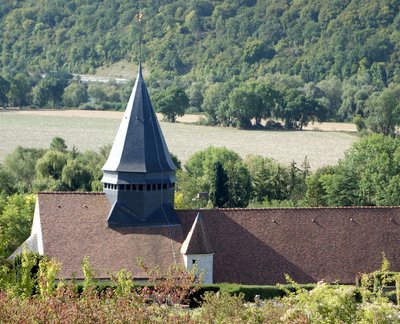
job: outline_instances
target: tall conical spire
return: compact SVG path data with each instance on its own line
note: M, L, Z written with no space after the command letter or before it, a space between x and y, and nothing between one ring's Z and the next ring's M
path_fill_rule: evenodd
M138 75L125 112L116 136L109 156L103 168L104 174L102 180L104 184L104 191L113 205L108 220L109 226L113 227L134 226L154 226L178 224L179 220L173 209L175 178L175 166L171 158L144 81L142 73L142 66L139 62Z
M109 156L107 161L102 171L138 172L155 172L174 171L175 167L172 161L161 130L158 120L151 103L147 88L143 79L141 62L139 64L138 75L122 120Z

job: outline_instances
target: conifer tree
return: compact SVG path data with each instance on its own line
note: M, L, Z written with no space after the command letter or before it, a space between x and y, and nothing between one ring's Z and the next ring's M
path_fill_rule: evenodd
M215 207L222 208L226 204L229 199L229 193L227 184L228 178L227 174L221 162L218 161L214 163L213 172L213 177L210 190L210 200L214 208Z

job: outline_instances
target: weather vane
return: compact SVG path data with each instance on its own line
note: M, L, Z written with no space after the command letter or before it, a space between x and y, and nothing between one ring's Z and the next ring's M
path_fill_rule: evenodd
M136 16L137 21L138 19L139 25L139 63L141 63L142 57L142 39L143 35L142 30L142 22L144 15L142 11L140 9L139 12Z

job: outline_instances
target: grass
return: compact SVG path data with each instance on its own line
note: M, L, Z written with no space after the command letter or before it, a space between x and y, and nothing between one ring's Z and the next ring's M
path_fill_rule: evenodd
M181 123L174 124L161 122L161 126L170 151L174 153L184 162L196 151L212 146L224 146L237 152L244 157L249 154L257 154L272 158L282 163L287 164L294 160L300 163L307 157L313 169L326 165L336 164L338 160L357 138L354 134L339 132L317 131L249 131L218 127L210 127ZM97 150L102 145L112 143L123 113L115 112L61 111L23 111L21 112L0 112L0 131L1 135L0 148L0 162L18 146L31 147L48 147L53 137L58 136L64 138L69 147L75 146L82 151L89 149Z

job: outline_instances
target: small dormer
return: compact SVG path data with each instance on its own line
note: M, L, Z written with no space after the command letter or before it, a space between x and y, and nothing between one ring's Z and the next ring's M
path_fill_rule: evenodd
M208 284L213 283L213 258L214 254L213 249L207 235L206 227L204 223L202 215L199 212L187 236L182 245L181 250L184 259L185 267L190 270L194 267L197 267L197 272L203 274L203 283Z
M174 192L176 179L175 174L176 168L171 158L156 115L154 110L143 78L141 65L139 65L138 75L109 156L103 168L103 188L112 206L108 218L108 227L139 227L176 225L181 223L174 210Z

